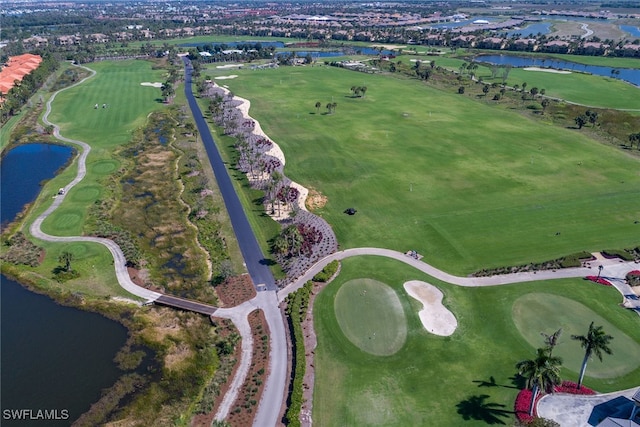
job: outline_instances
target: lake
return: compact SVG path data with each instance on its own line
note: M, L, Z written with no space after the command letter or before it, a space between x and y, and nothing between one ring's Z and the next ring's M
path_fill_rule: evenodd
M48 144L24 144L11 149L1 160L0 175L0 192L2 199L0 206L0 220L3 226L8 222L12 221L25 205L34 201L40 191L42 181L52 178L57 170L68 162L73 152L72 147Z
M579 72L584 72L607 77L612 77L626 81L640 87L640 68L617 68L600 66L586 65L561 60L536 57L529 57L509 55L480 55L475 58L476 61L485 62L500 65L510 65L514 67L545 67L564 70L571 70ZM620 72L619 74L611 75L614 69Z
M0 422L3 426L67 426L89 409L90 405L99 399L102 390L113 385L122 373L112 360L127 340L127 331L122 325L97 314L59 305L48 297L30 292L14 281L0 275L1 341L1 407L3 416ZM3 223L10 222L23 208L25 204L33 201L40 191L42 181L52 178L59 169L69 161L72 151L69 147L46 144L27 144L12 149L3 158L1 164L1 219ZM68 419L30 421L11 421L6 419L4 410L57 410L58 418L64 418L64 410L68 411Z

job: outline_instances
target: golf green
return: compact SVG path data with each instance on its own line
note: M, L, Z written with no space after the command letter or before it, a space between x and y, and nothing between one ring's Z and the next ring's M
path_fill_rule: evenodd
M586 335L589 325L593 321L595 326L603 326L604 332L614 337L610 345L612 352L611 356L603 353L603 363L593 355L587 367L586 375L597 378L613 378L627 374L640 366L640 345L605 319L584 305L568 298L556 295L543 293L528 293L515 300L513 306L513 317L515 325L524 338L534 347L542 347L544 343L541 333L551 334L561 328L562 330L558 345L553 349L553 354L563 359L563 366L578 373L585 353L578 341L571 339L571 335ZM588 282L583 286L600 286Z
M370 279L354 279L342 285L335 298L335 315L344 334L352 343L362 350L373 355L386 356L396 353L405 343L407 332L406 318L400 301L394 290L384 283Z

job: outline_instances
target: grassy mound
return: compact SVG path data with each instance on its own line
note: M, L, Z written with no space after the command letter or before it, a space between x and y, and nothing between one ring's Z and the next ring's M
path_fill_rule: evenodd
M386 356L396 353L405 343L407 332L406 320L402 306L398 297L394 290L386 284L370 279L356 279L345 283L337 293L335 301L335 315L344 334L352 343L365 352L379 356Z
M561 296L543 293L532 293L521 296L513 303L513 318L516 326L524 338L534 347L539 347L543 345L542 332L550 334L562 327L562 332L559 343L554 349L554 355L562 357L564 367L578 373L584 356L584 351L580 346L579 342L571 339L571 335L585 335L592 320L597 326L602 325L604 331L614 337L611 343L612 355L603 354L603 362L594 357L588 364L586 375L597 378L612 378L627 374L640 366L640 360L637 356L640 352L640 345L601 316L582 304ZM588 282L583 286L591 286Z

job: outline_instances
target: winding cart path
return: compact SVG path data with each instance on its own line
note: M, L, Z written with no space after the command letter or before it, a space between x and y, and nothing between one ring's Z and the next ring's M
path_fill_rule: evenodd
M637 264L599 258L588 267L511 274L486 277L463 277L452 275L398 251L380 248L354 248L334 253L322 259L284 289L276 292L273 277L266 266L260 249L249 252L242 250L249 271L259 291L255 298L233 308L218 308L192 301L171 301L172 297L137 286L129 277L124 256L118 245L108 239L84 236L52 236L42 231L41 227L46 218L61 205L69 191L86 176L86 159L92 147L84 142L60 136L60 127L48 120L52 103L58 93L82 83L95 75L95 71L82 66L92 74L77 83L53 94L47 103L43 120L45 124L53 126L56 138L79 147L81 152L78 161L78 174L64 189L64 193L57 196L49 208L35 219L30 228L33 237L52 242L91 242L101 244L108 248L113 257L116 274L120 286L132 294L151 302L161 299L161 303L184 309L191 309L188 303L198 312L230 319L234 322L242 337L242 353L236 375L216 414L216 419L224 419L228 414L249 371L252 351L252 337L247 318L248 314L257 308L264 310L270 333L269 369L262 398L258 408L254 426L277 426L286 391L287 348L284 321L278 305L290 293L300 288L331 261L366 255L381 256L398 260L440 280L465 287L506 285L515 283L592 275L599 265L603 266L602 277L608 279L623 296L623 306L635 310L640 316L640 301L623 279L626 273L637 268ZM187 63L187 95L203 141L208 136L212 144L206 148L211 157L213 148L219 157L209 130L191 92L191 81L190 70ZM257 244L248 221L237 228L234 222L234 231L243 230L245 238L238 237L241 247ZM217 180L221 167L229 180L221 158L214 168ZM241 207L229 211L233 219L241 214L247 219ZM222 192L237 196L231 184Z

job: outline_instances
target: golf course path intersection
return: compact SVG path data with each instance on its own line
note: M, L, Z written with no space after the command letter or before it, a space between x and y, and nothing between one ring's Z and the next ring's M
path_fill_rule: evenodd
M583 277L594 273L594 268L603 267L601 277L610 281L623 296L623 306L635 310L640 316L640 301L624 279L627 272L637 268L636 264L615 259L598 258L589 268L585 267L509 274L486 277L463 277L452 275L398 251L380 248L354 248L333 253L314 264L309 270L280 291L271 290L273 285L267 280L269 290L258 293L253 299L235 307L218 309L214 316L232 320L242 336L241 356L237 370L229 389L216 413L216 419L221 420L227 416L249 371L252 353L252 339L247 317L250 312L256 309L263 310L268 324L271 341L267 376L263 396L258 406L254 426L268 426L277 424L286 390L287 350L283 317L278 306L288 294L300 288L331 261L364 255L382 256L403 262L435 278L455 285L469 287L492 286L551 279ZM75 178L58 194L53 202L31 225L30 232L34 237L51 242L94 242L106 246L112 254L117 278L121 287L136 296L151 302L163 295L141 287L131 281L127 271L125 257L117 244L107 239L84 236L51 236L41 230L42 222L60 206L71 188L80 182L86 174L86 159L91 149L87 143L61 136L59 126L48 121L52 103L58 93L82 83L96 74L94 70L83 67L92 74L73 85L54 93L47 103L43 122L54 127L54 137L80 147L81 151L78 161L78 172Z

